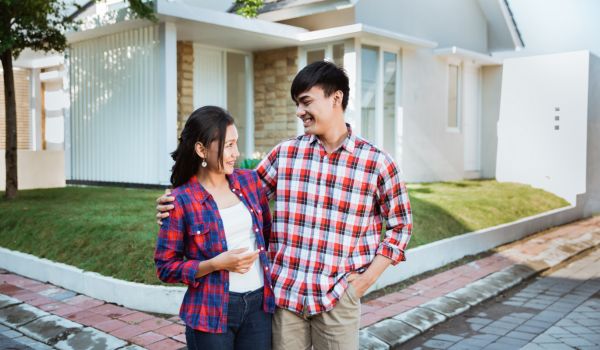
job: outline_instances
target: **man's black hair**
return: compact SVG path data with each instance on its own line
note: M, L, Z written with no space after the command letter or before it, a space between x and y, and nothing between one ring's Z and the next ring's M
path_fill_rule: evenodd
M317 86L323 89L325 96L327 97L339 90L343 93L342 106L344 112L347 106L349 97L349 82L348 77L343 69L328 61L317 61L306 66L297 74L292 83L290 92L293 100L297 103L297 98L300 94L309 90L313 87Z

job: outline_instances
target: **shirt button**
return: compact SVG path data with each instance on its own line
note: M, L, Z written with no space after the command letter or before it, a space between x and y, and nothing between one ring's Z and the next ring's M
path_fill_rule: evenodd
M259 232L259 229L257 228L256 227L255 232Z
M268 270L268 267L265 267L265 270Z
M260 247L260 251L264 251L264 247Z
M242 194L240 192L239 196L242 197Z
M251 212L254 212L253 209L250 209Z

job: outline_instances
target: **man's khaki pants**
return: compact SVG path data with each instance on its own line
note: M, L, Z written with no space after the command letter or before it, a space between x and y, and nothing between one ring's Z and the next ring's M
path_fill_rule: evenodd
M315 350L347 350L358 349L358 341L360 318L360 300L356 296L354 289L351 284L336 305L332 310L312 316L305 317L284 309L277 308L274 315L272 327L273 335L273 350L310 350L311 346Z

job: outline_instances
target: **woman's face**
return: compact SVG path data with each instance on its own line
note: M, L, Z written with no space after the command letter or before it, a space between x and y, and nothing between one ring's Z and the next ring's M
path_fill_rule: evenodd
M227 127L223 152L223 169L218 160L218 150L219 144L218 140L213 141L206 152L205 157L207 164L206 168L210 171L227 174L232 174L234 170L235 162L240 155L237 144L238 136L237 128L232 124Z

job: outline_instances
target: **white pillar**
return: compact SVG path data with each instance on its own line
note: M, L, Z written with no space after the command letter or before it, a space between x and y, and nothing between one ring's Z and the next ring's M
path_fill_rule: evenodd
M348 76L349 80L350 93L349 94L349 101L346 109L345 116L346 121L351 125L355 134L360 134L361 123L360 116L360 111L361 105L359 100L360 96L360 46L358 39L353 39L345 42L344 49L344 68Z
M157 173L160 184L169 184L170 172L173 162L169 154L177 147L177 39L176 26L173 22L160 23L159 32L159 61L160 65L159 74L159 111L160 115L159 142L159 159Z
M255 133L254 110L254 84L253 57L251 54L245 56L245 64L246 68L245 71L247 75L246 84L247 97L246 106L246 131L245 140L246 158L254 158L254 141Z
M462 72L462 109L462 123L461 127L464 134L464 174L465 178L476 178L480 177L481 166L480 157L480 99L480 67L464 61Z

